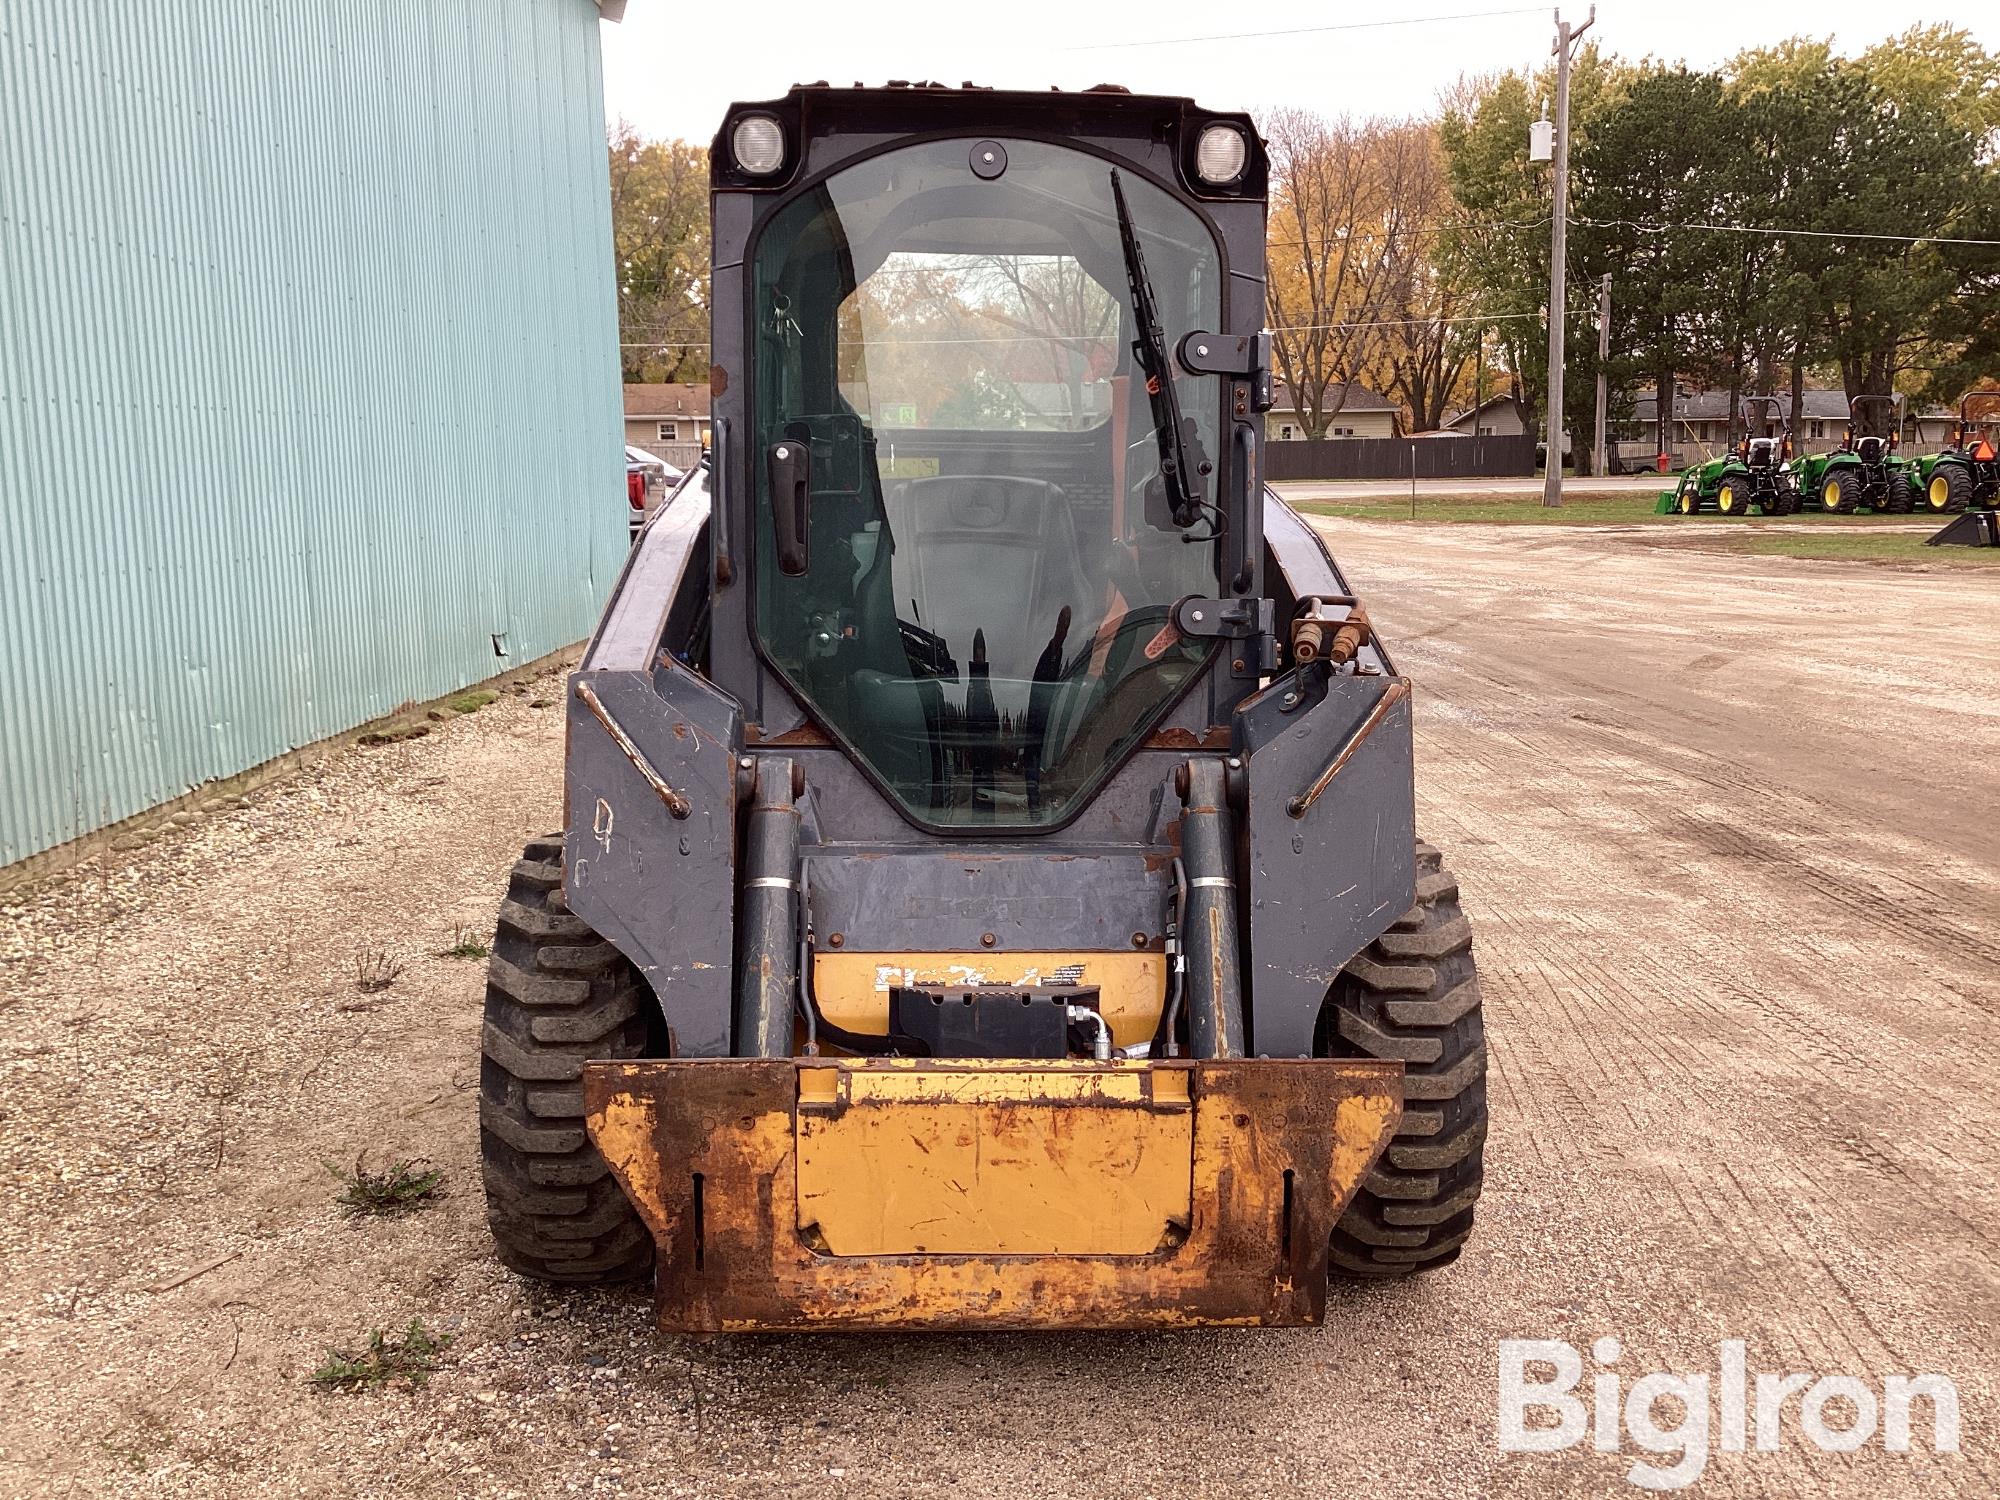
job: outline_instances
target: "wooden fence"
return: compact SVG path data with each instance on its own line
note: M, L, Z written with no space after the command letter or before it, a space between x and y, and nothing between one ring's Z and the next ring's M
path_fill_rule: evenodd
M1265 476L1269 481L1362 479L1425 478L1529 476L1535 473L1537 441L1533 435L1488 436L1448 438L1349 438L1312 441L1270 441L1265 448Z

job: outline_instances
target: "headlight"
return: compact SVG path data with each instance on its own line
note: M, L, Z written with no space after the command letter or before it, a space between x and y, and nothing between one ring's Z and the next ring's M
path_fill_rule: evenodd
M1217 123L1205 127L1198 138L1196 154L1196 171L1204 182L1218 186L1234 182L1242 175L1248 158L1247 142L1241 129L1234 125Z
M784 164L785 142L782 128L776 119L769 115L753 114L738 119L731 136L731 149L737 169L750 176L769 176Z

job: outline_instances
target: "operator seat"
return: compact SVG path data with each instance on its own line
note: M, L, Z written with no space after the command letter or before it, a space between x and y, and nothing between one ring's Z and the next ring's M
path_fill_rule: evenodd
M1103 583L1093 584L1085 570L1070 505L1062 490L1051 482L1016 476L950 475L905 480L891 487L885 499L894 544L893 579L899 609L914 602L919 624L944 638L961 663L971 658L974 632L982 631L991 678L1027 682L1056 631L1063 607L1073 611L1068 641L1088 641L1102 614Z

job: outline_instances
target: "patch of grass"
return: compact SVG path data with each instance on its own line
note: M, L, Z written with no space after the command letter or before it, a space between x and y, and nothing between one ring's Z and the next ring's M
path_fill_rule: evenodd
M365 732L358 736L355 743L364 747L377 747L395 744L428 735L431 727L427 722L418 721L397 726Z
M382 949L364 949L355 956L355 987L365 994L377 993L390 988L405 968L402 960Z
M1850 561L1875 564L1946 567L2000 567L2000 547L1926 546L1926 534L1858 532L1832 529L1822 532L1767 532L1714 537L1716 549L1750 556L1786 556L1812 560Z
M1434 494L1417 496L1414 514L1408 497L1398 500L1375 496L1360 501L1311 500L1294 503L1302 513L1360 520L1444 524L1530 525L1667 525L1735 530L1756 524L1755 520L1705 513L1693 517L1653 513L1658 492L1650 489L1643 493L1599 494L1569 494L1560 508L1548 509L1533 497ZM1868 514L1821 518L1809 515L1784 519L1809 522L1824 521L1828 526L1870 528L1878 524L1910 524L1912 517Z
M395 1217L421 1208L439 1197L444 1171L421 1159L396 1161L379 1171L366 1170L364 1153L350 1171L323 1162L324 1169L344 1186L337 1201L347 1217Z
M381 1329L370 1331L365 1348L357 1352L329 1349L322 1364L307 1377L307 1383L322 1390L349 1393L362 1391L399 1380L413 1387L422 1387L436 1368L436 1357L451 1341L450 1336L427 1330L419 1319L413 1319L401 1335L392 1335Z
M452 943L437 956L454 959L484 959L490 955L490 947L485 935L468 924L455 923L452 930Z
M1652 515L1654 494L1627 494L1613 496L1566 496L1562 508L1546 509L1537 499L1512 496L1497 497L1418 495L1413 512L1409 498L1398 500L1376 497L1353 501L1312 500L1296 503L1303 513L1361 520L1465 524L1596 525L1660 522L1671 518Z
M99 1447L106 1457L136 1473L145 1473L151 1460L173 1446L173 1433L167 1422L155 1413L142 1410L128 1428L116 1435L99 1440Z
M500 695L496 690L482 690L469 691L449 700L445 706L451 713L459 715L471 714L496 701Z

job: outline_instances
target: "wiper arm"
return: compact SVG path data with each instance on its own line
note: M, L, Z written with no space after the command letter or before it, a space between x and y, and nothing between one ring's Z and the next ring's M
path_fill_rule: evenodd
M1160 454L1160 467L1172 520L1184 530L1195 526L1206 503L1201 482L1211 469L1200 449L1199 436L1192 420L1181 413L1155 298L1118 172L1114 167L1110 177L1138 336L1132 347L1144 378Z

